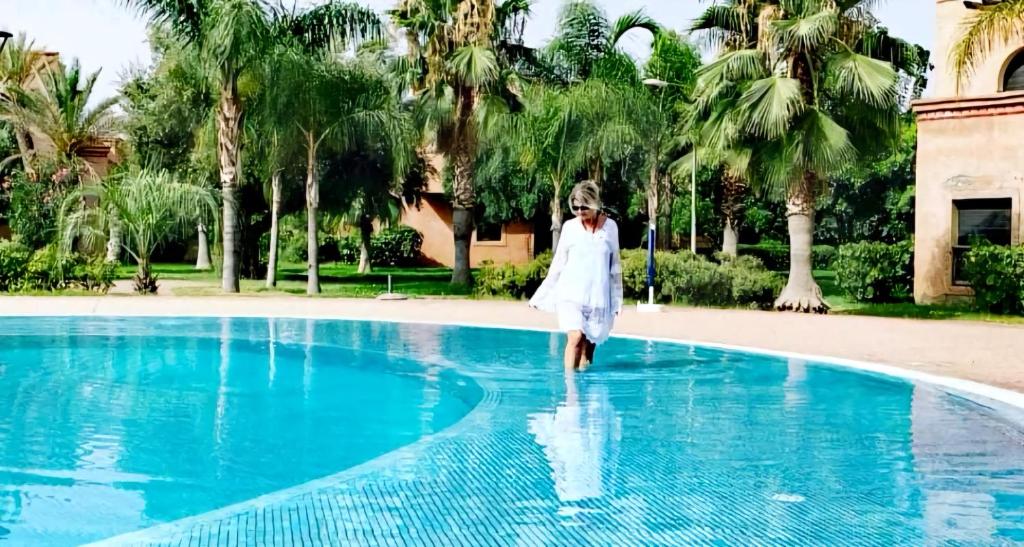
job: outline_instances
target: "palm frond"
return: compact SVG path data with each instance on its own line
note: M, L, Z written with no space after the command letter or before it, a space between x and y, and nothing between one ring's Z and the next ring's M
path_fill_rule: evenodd
M619 17L610 29L609 40L609 45L615 47L627 33L633 30L641 29L646 30L654 36L661 31L660 25L652 18L645 14L643 10L637 10L625 14Z
M779 138L789 129L795 116L801 113L806 106L803 99L800 82L791 78L775 76L754 81L741 97L740 102L748 131L758 137L769 139Z
M356 46L367 40L377 40L383 37L382 23L375 11L356 3L331 0L290 17L282 17L277 20L278 25L284 26L287 33L294 37L308 50L319 50L331 47L342 50L350 46Z
M826 7L822 7L804 14L774 21L771 25L773 31L785 49L800 51L813 51L825 45L835 34L839 26L839 15L837 11Z
M212 0L121 0L122 4L148 17L150 21L158 25L167 25L188 40L194 42L199 40L202 32L202 27L211 10Z
M767 66L768 59L765 53L757 49L746 49L723 53L715 60L701 68L698 72L698 77L706 84L714 84L726 81L736 81L757 79L766 77L769 73Z
M448 69L461 81L473 87L480 87L495 81L499 74L499 67L493 50L484 46L470 45L457 49L448 64Z
M974 15L965 20L962 26L962 34L954 45L949 54L956 80L956 86L958 91L972 75L977 65L990 55L996 48L1003 44L1024 42L1024 0L1009 0L974 11Z
M897 85L898 81L897 74L889 63L848 51L842 51L832 56L828 61L826 70L833 79L831 83L835 88L835 92L840 95L848 94L874 107L882 107L897 101L898 90Z

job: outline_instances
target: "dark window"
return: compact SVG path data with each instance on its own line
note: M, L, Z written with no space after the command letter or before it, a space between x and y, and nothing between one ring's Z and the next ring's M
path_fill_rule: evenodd
M964 257L973 243L984 241L998 245L1011 245L1011 218L1012 200L1008 198L999 199L975 199L954 201L956 224L956 240L953 247L953 282L960 285L966 284L962 274Z
M502 240L503 232L503 225L496 223L481 223L477 226L476 233L476 238L477 242L499 242Z
M1017 52L1008 65L1004 74L1003 91L1020 91L1024 90L1024 49Z

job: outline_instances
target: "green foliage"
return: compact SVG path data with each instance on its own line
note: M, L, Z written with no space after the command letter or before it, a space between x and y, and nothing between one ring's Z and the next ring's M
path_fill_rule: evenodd
M768 270L758 259L751 257L741 257L734 259L719 255L717 263L685 251L676 253L661 252L656 254L656 296L659 301L670 303L684 303L701 306L734 306L767 309L771 306L782 285L782 277ZM646 276L646 252L641 250L623 251L624 292L627 298L647 300Z
M31 255L31 250L19 241L13 240L0 240L0 293L19 289L24 278Z
M63 198L63 191L60 186L49 184L47 177L37 181L31 180L19 171L14 177L9 190L10 209L7 216L11 226L11 231L20 236L25 244L34 249L38 249L54 239L57 226L57 211Z
M518 266L508 264L497 266L490 261L483 263L474 278L475 283L474 290L477 295L486 296L501 296L521 299L530 297L540 286L547 274L552 260L551 251L543 253L527 264Z
M738 306L765 309L769 309L782 288L782 278L777 274L768 270L759 259L749 256L740 256L735 258L720 254L715 257L721 262L722 268L728 272L732 280L732 293L733 303Z
M102 257L89 259L77 253L62 253L55 243L33 252L19 241L0 241L0 292L13 292L27 290L42 290L47 291L77 288L104 293L112 286L116 270L116 264L103 262Z
M790 260L789 251L789 245L774 241L766 241L758 244L742 244L738 246L739 255L747 255L755 258L762 262L767 269L773 271L784 271L788 270ZM812 260L813 268L817 270L824 270L831 269L838 253L835 247L828 245L815 245L812 249Z
M979 245L972 248L965 256L964 274L974 291L976 306L981 309L997 313L1024 315L1024 247L1020 246L1011 247L991 245Z
M371 243L371 262L376 265L393 266L410 266L416 264L420 259L423 239L421 234L411 227L403 226L398 226L374 234Z
M406 226L396 226L373 234L370 247L370 262L376 266L390 266L405 267L417 265L421 261L422 235L413 228ZM358 263L360 256L360 239L358 234L354 234L339 240L336 247L340 262L350 264Z
M913 276L912 272L913 246L910 241L893 244L866 242L844 245L839 248L835 266L838 285L849 296L861 302L897 302L909 300L912 296Z

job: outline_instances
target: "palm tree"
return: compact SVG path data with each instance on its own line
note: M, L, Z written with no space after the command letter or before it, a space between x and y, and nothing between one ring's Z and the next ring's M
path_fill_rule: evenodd
M358 5L333 1L302 12L280 8L265 11L253 0L122 0L125 4L147 14L154 23L166 25L184 41L194 46L208 69L208 78L217 92L218 163L223 205L223 266L222 289L227 292L238 292L241 248L238 241L239 205L237 188L240 181L244 103L238 81L258 67L268 48L279 38L296 39L308 48L322 48L332 43L350 43L381 34L379 21L372 11Z
M290 112L291 122L298 129L305 158L306 173L305 184L309 267L307 277L307 294L316 294L320 292L318 249L318 214L320 203L320 167L322 147L329 147L336 153L346 153L358 146L372 146L373 142L398 143L406 133L403 116L385 78L366 69L364 65L356 63L344 64L335 60L314 57L294 51L279 74L287 84L288 93L281 94L279 111ZM386 148L398 149L397 145Z
M79 150L110 131L114 125L112 110L118 101L116 97L103 100L94 106L89 104L100 71L83 77L77 58L68 66L47 67L41 71L42 85L38 90L21 91L17 106L12 106L12 110L22 126L30 128L51 141L58 160L63 163L74 163L83 166L88 165L78 159Z
M524 93L522 111L514 113L507 113L494 123L485 134L482 167L485 173L498 177L507 177L510 168L520 170L538 186L550 186L551 196L549 207L552 235L552 248L557 249L563 220L565 188L585 164L587 148L591 136L586 131L591 127L581 111L591 98L581 86L573 89L563 89L551 86L532 85Z
M455 251L452 283L463 285L471 282L469 253L473 226L473 211L476 201L474 166L479 145L479 124L491 113L504 111L508 102L514 102L520 86L518 77L507 61L517 57L510 50L521 47L521 18L528 10L528 3L521 0L507 0L500 4L494 0L402 0L390 14L395 24L404 31L408 49L411 86L418 99L419 125L430 138L430 146L444 157L452 177L453 234Z
M24 125L18 114L19 110L25 106L22 101L26 94L29 83L38 68L41 54L34 49L34 42L28 40L23 32L7 43L0 55L0 118L9 121L13 125L20 157L25 173L32 179L35 175L33 160L33 147L28 127Z
M754 167L768 190L785 199L789 226L791 261L788 282L775 304L776 309L824 313L828 308L812 275L811 258L815 207L830 176L837 173L874 146L891 143L898 134L898 76L892 64L857 52L876 23L870 13L870 0L777 0L758 4L758 40L756 46L727 51L702 71L707 86L705 100L736 96L743 136L755 140Z
M135 278L135 290L140 293L151 293L157 290L156 280L151 271L150 257L157 247L173 234L185 232L194 227L200 218L215 215L217 208L216 196L210 189L177 181L174 176L165 171L133 170L120 177L98 185L83 185L74 189L64 200L59 217L59 229L63 249L69 252L77 239L104 239L107 235L111 224L116 223L121 231L123 248L136 261L138 268Z
M971 8L975 10L974 15L966 23L962 36L955 44L951 56L959 90L966 78L970 77L976 65L990 55L994 48L1002 44L1024 42L1024 0L998 0L994 2L964 2Z
M563 6L554 38L543 51L543 57L557 81L564 85L583 82L589 84L590 110L581 112L590 121L587 160L589 178L600 185L603 181L605 166L626 155L631 141L630 127L635 121L632 105L627 101L624 108L612 108L623 105L624 86L629 87L639 85L639 72L634 60L618 46L627 33L636 30L644 30L656 37L661 31L660 26L652 19L639 10L627 13L612 22L600 8L590 0L571 0Z

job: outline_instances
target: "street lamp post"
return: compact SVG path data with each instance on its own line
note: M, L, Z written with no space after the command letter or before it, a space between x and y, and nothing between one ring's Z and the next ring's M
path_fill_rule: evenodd
M693 156L693 162L691 176L691 192L690 215L690 249L692 253L696 254L696 202L697 158L697 145L694 139L692 152ZM650 78L643 80L643 84L655 88L663 88L672 85L678 86L678 84L673 84L660 79Z
M2 53L5 47L7 42L13 35L9 32L0 30L0 53Z

